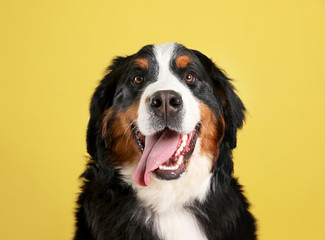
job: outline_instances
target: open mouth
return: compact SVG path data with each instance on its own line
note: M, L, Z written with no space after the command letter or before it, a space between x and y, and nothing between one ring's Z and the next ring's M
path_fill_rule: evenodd
M141 186L148 186L150 177L152 171L159 179L170 180L179 178L185 171L196 144L197 136L200 128L200 124L197 125L191 133L185 135L171 130L167 128L151 136L145 136L141 134L134 123L132 125L133 133L138 144L139 149L142 153L141 159L133 176L134 180Z

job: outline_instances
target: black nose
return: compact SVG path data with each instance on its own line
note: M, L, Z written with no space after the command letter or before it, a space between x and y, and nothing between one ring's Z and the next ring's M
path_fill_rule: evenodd
M155 93L150 97L149 102L150 106L154 111L156 115L157 116L166 120L169 118L171 118L175 117L182 108L183 106L183 102L181 97L177 92L170 90L166 90L164 91L159 91Z

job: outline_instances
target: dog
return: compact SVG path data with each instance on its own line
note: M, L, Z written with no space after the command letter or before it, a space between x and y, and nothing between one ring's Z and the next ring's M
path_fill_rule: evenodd
M94 92L90 106L90 117L87 130L87 148L90 158L85 171L81 176L83 180L82 190L77 202L75 240L103 240L107 239L152 240L256 240L256 220L249 211L249 205L237 180L233 175L232 151L236 146L237 129L242 127L246 108L235 92L230 78L206 56L198 51L189 49L177 43L168 43L159 45L147 45L135 54L124 57L117 57L107 69L107 73Z

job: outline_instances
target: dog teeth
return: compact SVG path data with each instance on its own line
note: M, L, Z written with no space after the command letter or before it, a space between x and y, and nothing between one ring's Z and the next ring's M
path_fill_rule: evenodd
M162 165L160 165L159 168L161 170L166 170L166 166Z
M188 135L183 135L182 138L182 142L179 148L176 153L176 155L180 155L180 154L183 150L186 145L188 137Z
M159 169L162 170L177 170L182 163L184 158L184 157L182 154L177 160L176 165L172 166L167 166L163 165L159 166Z
M184 157L182 154L178 159L177 164L178 167L177 168L182 164Z
M185 140L185 144L188 138L188 135L183 135L182 138L183 143Z
M177 149L176 155L180 155L181 151L182 153L183 147L182 145L178 150Z

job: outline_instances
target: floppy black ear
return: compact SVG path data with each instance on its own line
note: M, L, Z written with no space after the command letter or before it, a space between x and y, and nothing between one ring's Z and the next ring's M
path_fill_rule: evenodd
M225 122L225 132L224 136L223 141L228 142L230 148L232 149L236 147L237 138L236 137L237 133L237 129L242 127L244 119L245 108L242 102L235 92L234 88L230 81L231 81L224 73L224 72L217 67L210 59L198 51L194 51L196 55L199 59L208 72L213 83L216 87L215 94L219 94L222 104L222 112Z
M100 131L101 127L101 120L103 112L113 104L113 100L117 84L118 83L119 73L118 69L123 65L127 58L121 57L117 57L113 62L107 69L109 73L101 80L92 97L90 105L90 117L88 125L87 134L87 151L93 158L96 154L97 150L97 137Z
M237 138L237 129L242 127L245 116L244 114L246 110L241 100L235 92L235 90L228 77L218 68L214 65L214 79L222 102L224 119L225 121L225 131L224 140L228 142L231 149L236 148Z

